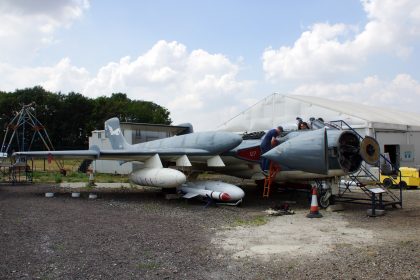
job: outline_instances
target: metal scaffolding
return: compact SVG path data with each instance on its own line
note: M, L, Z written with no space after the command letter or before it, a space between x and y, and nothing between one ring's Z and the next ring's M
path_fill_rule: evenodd
M37 137L40 139L46 150L53 151L54 147L46 130L42 123L35 117L34 110L34 103L23 105L20 111L16 113L12 120L8 123L1 147L2 163L4 167L7 163L4 161L10 161L10 172L13 183L16 176L16 167L25 163L25 172L27 173L29 167L26 163L26 158L22 158L14 160L11 157L12 152L25 151L30 151ZM60 170L64 170L64 165L62 161L54 160Z

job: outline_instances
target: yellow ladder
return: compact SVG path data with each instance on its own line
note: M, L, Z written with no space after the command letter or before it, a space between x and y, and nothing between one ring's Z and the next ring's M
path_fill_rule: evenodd
M280 167L272 162L270 162L269 174L265 177L264 184L263 194L263 198L268 198L270 194L271 185L277 174L280 170Z

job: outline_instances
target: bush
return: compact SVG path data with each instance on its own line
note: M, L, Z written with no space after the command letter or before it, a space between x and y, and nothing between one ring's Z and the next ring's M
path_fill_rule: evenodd
M56 174L54 180L55 178L55 183L62 183L63 179L62 180L62 175L60 174Z

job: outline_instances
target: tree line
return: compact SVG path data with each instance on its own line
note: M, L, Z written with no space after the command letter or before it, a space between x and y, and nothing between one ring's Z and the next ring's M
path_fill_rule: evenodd
M104 129L104 121L112 117L119 117L122 122L133 122L163 124L171 124L170 113L167 109L152 102L137 100L132 100L124 93L114 93L109 97L103 96L92 99L79 93L73 92L66 94L50 92L38 86L32 88L18 89L13 92L8 92L0 91L0 123L2 130L0 135L2 142L8 124L21 109L23 105L33 104L34 111L33 113L40 122L44 125L53 144L56 149L85 149L88 145L88 138L93 130L100 130ZM35 140L33 149L42 149L42 142Z

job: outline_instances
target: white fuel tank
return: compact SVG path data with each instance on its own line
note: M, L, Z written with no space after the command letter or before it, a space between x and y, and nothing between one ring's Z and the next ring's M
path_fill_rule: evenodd
M144 168L131 174L131 181L136 184L144 186L148 186L164 188L173 188L177 187L186 182L186 176L181 172L177 170L168 168Z

